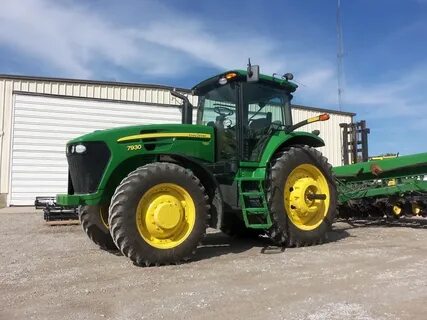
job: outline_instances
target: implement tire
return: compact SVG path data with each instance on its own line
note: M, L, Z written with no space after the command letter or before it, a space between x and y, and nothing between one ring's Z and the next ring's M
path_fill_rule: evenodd
M199 179L190 171L176 164L170 163L157 162L143 166L130 173L117 188L111 202L109 219L110 231L114 241L121 252L135 263L142 266L161 265L176 263L190 259L206 232L209 208L207 195Z
M337 196L336 186L332 174L332 167L320 152L307 146L302 147L293 147L279 156L272 165L270 170L268 198L273 224L270 233L273 240L291 247L308 246L322 243L326 238L336 214ZM319 199L313 200L308 199L314 194L326 196L324 200Z
M110 251L117 250L117 248L110 234L108 226L108 206L97 205L93 206L79 206L79 219L83 229L90 239L102 249Z

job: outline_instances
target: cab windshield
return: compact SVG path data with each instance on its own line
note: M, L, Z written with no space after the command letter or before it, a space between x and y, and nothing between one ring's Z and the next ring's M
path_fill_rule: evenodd
M198 119L197 123L201 125L208 125L215 126L215 123L219 121L226 121L226 127L230 126L236 123L236 111L237 97L235 87L236 86L226 85L207 92L204 96L199 97L198 112Z
M237 157L237 130L240 130L240 134L242 141L240 155L241 160L250 160L257 161L272 131L292 123L289 103L290 101L290 94L285 90L272 87L268 85L260 83L251 83L241 82L239 86L234 83L229 83L211 90L199 97L198 112L198 124L211 126L216 129L217 147L217 154L220 159L231 159ZM239 90L242 90L242 100L238 104Z
M236 113L237 101L236 84L228 84L214 89L208 92L203 96L199 97L198 110L198 116L197 123L201 125L213 126L216 130L216 147L218 160L224 159L232 159L237 157L236 124Z

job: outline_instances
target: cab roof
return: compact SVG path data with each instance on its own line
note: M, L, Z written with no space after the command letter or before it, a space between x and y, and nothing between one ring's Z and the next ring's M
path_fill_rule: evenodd
M219 74L203 81L194 86L192 89L195 95L200 95L216 87L220 86L218 80L228 74L235 73L238 75L228 81L230 82L239 81L246 81L247 75L247 70L231 70ZM264 83L268 85L288 90L290 92L294 92L298 86L294 83L282 78L279 78L262 74L260 74L258 83Z

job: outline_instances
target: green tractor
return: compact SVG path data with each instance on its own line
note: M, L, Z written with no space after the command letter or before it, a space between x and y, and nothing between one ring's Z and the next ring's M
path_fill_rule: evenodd
M145 266L177 263L190 259L206 233L207 227L217 228L231 235L266 234L277 244L285 246L304 246L318 244L324 241L336 213L337 194L330 163L315 148L325 145L318 132L309 133L294 130L311 122L328 120L329 114L324 114L293 125L290 102L297 87L293 82L291 73L279 78L259 74L259 67L249 65L248 69L225 72L201 82L192 89L198 97L197 124L192 124L193 107L184 95L175 91L170 94L183 100L182 113L182 124L152 125L141 125L98 131L71 140L66 147L69 170L69 193L57 195L57 204L65 206L79 206L79 217L84 230L91 239L102 248L109 250L118 249L136 264Z

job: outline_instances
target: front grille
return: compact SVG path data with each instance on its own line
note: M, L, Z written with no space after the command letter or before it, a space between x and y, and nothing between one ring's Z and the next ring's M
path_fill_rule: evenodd
M69 166L69 174L72 184L72 188L75 194L84 194L96 192L102 176L110 157L110 152L107 146L104 142L87 142L83 143L86 147L86 152L82 154L67 152L67 158ZM71 149L68 145L68 151Z

